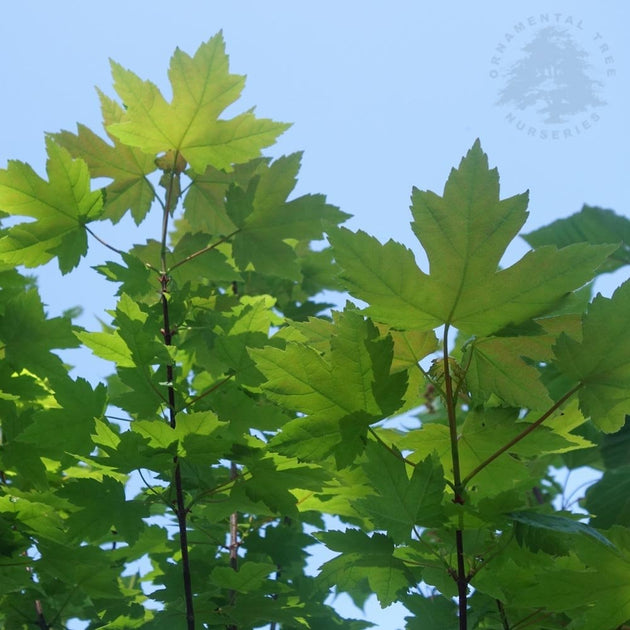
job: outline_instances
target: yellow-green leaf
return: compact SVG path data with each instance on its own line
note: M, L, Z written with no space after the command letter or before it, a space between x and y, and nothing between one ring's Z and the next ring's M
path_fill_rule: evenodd
M220 33L201 45L192 58L178 48L170 61L169 76L173 93L173 100L169 104L154 83L144 80L112 61L112 72L115 82L115 88L127 109L124 119L108 126L108 130L123 143L153 154L170 151L180 152L196 172L202 173L207 166L229 170L234 163L247 161L258 156L262 148L271 145L289 125L257 118L249 111L228 120L218 119L222 112L238 99L244 85L244 77L230 74L223 38Z
M90 176L86 163L79 159L73 160L67 151L48 138L46 142L48 157L46 168L49 181L42 179L28 164L17 161L9 161L8 168L0 170L0 209L14 216L31 218L36 220L17 224L10 228L0 240L0 261L14 265L39 266L57 257L60 270L65 274L78 265L80 259L87 252L87 236L84 226L100 216L103 204L101 191L90 191Z

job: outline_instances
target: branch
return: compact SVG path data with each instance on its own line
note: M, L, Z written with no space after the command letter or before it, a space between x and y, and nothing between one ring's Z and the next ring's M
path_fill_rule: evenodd
M523 439L537 428L558 409L583 386L581 382L563 396L548 410L543 414L533 423L502 447L495 452L482 462L462 480L464 487L481 471L501 455Z
M116 248L105 241L93 232L88 226L84 224L83 226L88 233L99 242L107 248L116 253L122 256L125 252Z
M393 455L398 459L402 461L406 464L414 468L416 467L416 463L412 462L403 456L400 452L396 451L385 442L383 440L375 431L372 427L368 427L368 430L376 440L380 444Z
M235 373L230 374L222 380L215 384L199 395L190 400L189 402L180 409L180 411L185 410L189 408L208 395L212 393L218 389L234 377Z
M236 230L230 234L223 237L214 243L195 252L184 258L173 265L169 268L169 272L171 272L178 267L203 254L214 249L219 245L227 241L239 232L241 230Z

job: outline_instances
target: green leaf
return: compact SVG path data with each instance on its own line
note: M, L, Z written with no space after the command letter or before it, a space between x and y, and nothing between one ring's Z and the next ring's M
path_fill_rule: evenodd
M74 381L67 377L62 380L54 379L54 395L57 405L34 413L34 421L19 436L20 441L32 444L34 449L45 452L49 455L64 453L83 455L89 454L93 448L91 436L95 428L95 420L103 416L106 404L106 388L100 383L94 388L84 379L79 377Z
M79 340L93 352L97 356L106 360L111 361L120 367L135 367L135 363L132 357L130 349L125 342L116 331L104 332L96 332L80 331L76 333Z
M257 158L243 164L235 164L233 170L229 172L216 169L210 166L202 173L192 173L192 184L184 199L184 210L183 221L190 232L194 233L199 231L212 236L226 236L235 232L238 228L228 214L226 208L226 198L230 187L234 186L243 190L247 190L250 181L262 166L270 161L269 158Z
M119 295L125 293L138 301L156 301L158 295L155 286L156 279L146 264L137 257L131 254L125 253L121 254L124 264L108 261L103 264L94 267L99 273L112 282L120 282L121 284L116 294Z
M269 397L293 409L309 415L325 414L329 417L339 418L357 411L365 411L376 416L389 413L400 401L405 383L400 374L388 375L394 351L391 338L378 339L378 330L356 310L349 309L335 315L335 330L331 342L330 352L322 356L307 345L291 342L282 350L270 347L251 351L258 367L269 380L263 386ZM338 386L341 381L345 384L342 390Z
M475 340L469 347L462 362L469 365L466 375L466 382L471 391L474 404L484 404L493 394L510 406L532 409L548 409L553 403L548 392L540 378L540 372L523 358L541 361L553 358L551 347L554 339L551 335L539 336L501 337L486 337Z
M630 313L630 281L627 281L616 290L610 299L599 295L595 298L583 318L583 333L581 343L565 334L560 336L554 350L556 357L555 365L565 374L582 385L579 391L580 408L586 417L591 417L592 421L602 430L609 433L615 432L623 426L630 403L630 338L627 333L628 314Z
M245 493L254 501L262 501L274 512L297 517L296 498L292 491L296 489L306 489L312 491L320 491L325 481L331 477L317 465L296 462L273 453L273 456L253 461L246 459L247 469L251 477L245 485Z
M413 577L402 561L393 556L394 546L391 539L381 534L375 533L370 537L361 530L349 529L344 532L332 531L318 534L317 538L324 542L331 551L341 552L341 555L325 563L321 568L319 579L330 586L335 586L340 590L353 590L360 581L367 578L371 589L376 595L382 607L386 607L398 599L401 593L413 584Z
M79 541L98 541L104 537L134 543L145 526L141 518L149 516L147 509L142 503L125 500L124 484L104 475L101 480L91 479L78 479L66 484L59 495L69 500L73 506L72 512L66 521L68 538Z
M218 34L200 47L192 58L178 48L171 59L169 75L173 93L172 103L167 103L155 84L144 80L112 61L112 70L116 90L126 107L126 113L122 121L108 125L108 131L125 144L138 147L146 153L154 154L170 151L180 152L197 173L202 173L209 164L216 168L230 170L234 162L244 162L258 156L262 148L270 145L287 128L287 124L275 123L266 119L257 119L251 111L239 115L229 120L219 119L220 114L239 97L244 85L244 77L229 74L227 56L222 35Z
M430 276L419 269L410 250L391 240L384 245L361 232L355 234L343 229L331 231L330 238L348 288L353 295L369 304L367 311L375 320L404 329L430 329L447 323L470 335L489 335L511 325L515 325L548 311L568 292L578 288L591 278L594 271L615 248L610 246L577 244L558 250L552 247L544 247L529 253L513 266L499 271L499 263L508 245L526 220L526 194L499 201L498 173L488 168L487 158L477 141L456 170L452 170L442 196L414 189L412 197L413 229L429 258Z
M601 453L606 469L612 469L626 465L630 460L630 415L626 415L625 422L622 428L616 433L604 435L601 446Z
M440 526L444 519L442 504L445 484L441 464L436 457L430 456L415 466L410 479L407 473L406 466L399 451L390 452L381 445L371 441L366 449L367 461L363 466L371 483L371 495L358 501L358 507L369 516L374 523L376 529L387 531L395 542L403 542L409 539L413 528L417 526L425 527Z
M512 447L509 452L503 454L475 476L469 489L469 497L476 500L489 496L495 496L505 491L531 483L531 477L523 458L536 458L543 454L566 451L591 445L586 440L569 432L574 425L565 426L562 422L563 416L549 420L549 426L542 426ZM528 426L526 422L517 422L518 409L502 408L479 409L468 413L459 431L459 453L462 478L470 473L502 447L510 442ZM436 424L427 424L419 430L409 432L400 438L395 446L402 450L413 450L414 454L407 457L413 461L422 460L434 451L439 455L445 471L451 470L450 434L447 426Z
M37 563L36 571L41 575L50 576L58 580L63 584L84 593L93 598L110 598L115 600L121 597L121 592L117 578L117 567L111 563L111 559L107 552L97 547L91 546L72 546L45 541L45 544L39 544L41 558Z
M598 528L607 529L617 524L630 528L630 465L622 466L606 471L601 479L587 490L583 506L594 518L593 522Z
M213 569L209 577L211 582L225 589L230 589L242 593L247 593L259 591L266 583L269 590L273 591L273 583L268 579L270 575L276 571L277 567L271 563L255 562L249 561L243 563L237 571L229 567L222 567L218 566Z
M41 299L36 289L30 288L7 299L3 306L3 312L0 318L0 340L4 348L4 358L18 373L24 368L44 378L49 377L53 371L58 373L63 370L60 359L50 351L52 350L78 347L78 342L72 329L71 321L64 317L47 318Z
M172 361L162 340L158 340L159 329L153 330L146 324L148 316L131 297L123 293L120 298L117 305L115 322L118 328L119 334L129 349L130 353L135 365L145 367L155 364L165 365Z
M73 157L82 159L87 163L92 178L100 177L111 178L113 181L105 187L105 204L103 216L116 224L129 208L136 223L140 224L148 212L155 197L153 188L146 176L156 170L155 157L121 143L111 134L107 135L113 142L113 147L84 125L78 124L77 134L66 131L50 135L58 144L68 150ZM110 125L120 122L124 119L124 110L120 105L98 90L105 129Z
M301 158L300 152L279 159L269 165L262 163L258 170L258 176L247 191L232 190L226 210L239 229L233 240L233 256L239 267L244 270L251 264L258 272L296 280L301 276L296 253L288 240L306 241L323 239L324 224L338 224L350 216L326 203L324 195L307 195L291 200L287 199L295 186Z
M578 535L589 536L603 545L612 548L616 547L606 537L597 530L592 527L577 520L577 517L571 518L557 514L549 514L533 511L519 511L509 513L508 516L514 521L528 527L549 530L560 533L564 535Z
M65 274L78 265L80 259L87 252L87 236L84 226L101 215L103 202L100 191L90 191L90 176L86 163L79 159L73 160L68 152L50 139L46 140L48 156L46 168L49 178L48 182L39 177L29 165L18 161L9 161L8 168L0 170L0 207L11 215L33 218L32 222L18 224L8 229L5 236L0 239L0 260L10 264L31 267L41 266L57 256L60 271Z
M630 219L619 215L610 210L584 205L581 211L567 218L559 219L548 225L524 235L523 238L533 247L538 247L544 245L554 245L558 247L564 247L570 244L579 242L620 244L599 269L600 273L613 271L623 266L630 264Z
M608 630L626 622L630 617L630 590L627 579L630 563L628 557L627 530L623 528L616 528L608 533L614 547L607 547L588 537L581 537L581 544L575 547L576 559L571 558L564 564L556 562L554 567L549 567L546 571L537 573L534 580L519 590L518 599L523 605L538 606L542 605L549 610L563 611L574 620L570 628L590 630ZM623 549L624 553L619 553L618 548Z
M356 310L348 309L342 313L335 313L335 333L331 340L329 352L322 355L307 345L290 341L284 350L268 347L262 350L250 350L256 366L266 378L263 388L270 399L308 416L288 423L272 443L282 454L307 458L324 457L341 442L347 448L349 457L361 451L364 434L368 425L389 415L401 406L406 387L406 372L389 374L394 351L391 337L379 338L377 328ZM349 463L343 456L343 445L338 448L338 463ZM343 381L344 389L338 388Z
M452 601L442 596L424 597L420 595L406 597L404 600L405 605L415 616L405 617L407 630L455 630L460 626L456 614L456 609Z
M437 337L433 331L424 331L418 330L400 331L393 329L389 329L381 325L377 325L383 336L391 335L394 345L394 354L391 367L393 373L408 368L416 368L421 360L438 349L439 346Z
M194 234L186 233L176 243L172 256L179 266L169 273L175 281L180 286L187 282L193 285L241 281L241 275L223 252L216 248L209 249L213 244L208 234L198 232Z

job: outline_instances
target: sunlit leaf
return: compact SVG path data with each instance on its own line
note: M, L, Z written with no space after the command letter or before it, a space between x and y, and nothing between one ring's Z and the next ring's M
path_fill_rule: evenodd
M27 164L17 161L10 161L7 169L0 170L0 209L15 216L32 218L32 222L19 223L9 229L0 240L0 260L14 265L39 266L57 257L60 270L65 274L75 268L87 250L87 237L85 225L101 216L103 205L101 191L90 191L90 176L86 163L80 159L73 160L68 152L50 139L46 140L48 156L46 168L49 180L44 180Z
M630 219L615 213L611 210L606 210L595 206L584 205L581 211L569 217L557 220L550 224L522 236L531 246L554 245L558 247L563 247L573 243L583 242L594 243L620 243L619 248L610 255L608 260L600 267L600 272L609 272L630 263Z
M171 104L166 101L155 84L141 79L132 72L112 61L112 71L116 89L126 108L126 115L118 122L108 125L107 130L125 144L137 147L150 154L172 151L180 152L197 173L202 173L207 166L229 170L234 162L243 162L258 156L262 148L271 145L288 125L257 118L249 111L230 119L218 119L223 111L238 99L244 85L244 77L230 74L222 35L218 34L200 46L193 58L178 48L170 61L169 76L173 92Z
M412 251L391 240L384 245L362 232L355 234L343 229L331 231L331 240L350 293L369 304L368 311L377 321L407 329L429 329L448 323L470 335L487 335L550 310L568 292L578 288L591 278L594 271L615 248L603 245L574 244L561 250L546 246L530 253L511 267L500 269L499 263L508 245L525 222L527 198L524 194L500 201L498 173L488 168L487 158L477 141L456 169L452 170L441 197L432 192L415 189L412 196L413 229L429 258L430 275L417 268Z
M138 225L148 212L154 199L155 193L153 188L146 176L156 169L155 156L119 142L112 134L107 134L114 144L109 144L84 125L78 124L76 134L66 131L51 135L57 143L69 151L73 157L84 159L90 170L91 178L104 177L114 180L105 187L103 218L118 222L129 208L135 221ZM98 90L105 128L124 119L123 107Z
M612 297L608 298L598 295L593 301L583 319L583 336L581 343L565 334L560 336L554 350L556 357L556 364L561 371L582 385L579 391L580 409L602 430L610 433L618 430L623 426L630 403L630 339L627 334L628 315L630 314L630 281L627 281L615 291Z

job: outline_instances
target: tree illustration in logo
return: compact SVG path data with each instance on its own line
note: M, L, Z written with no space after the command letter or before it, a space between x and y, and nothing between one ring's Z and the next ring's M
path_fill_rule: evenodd
M498 104L512 104L522 110L535 107L537 113L544 117L543 122L549 124L566 122L569 116L586 110L590 107L598 107L606 104L596 93L603 84L589 76L590 65L587 61L588 53L576 43L570 34L555 27L549 27L542 30L523 48L524 56L512 65L506 73L507 83L499 93Z

